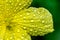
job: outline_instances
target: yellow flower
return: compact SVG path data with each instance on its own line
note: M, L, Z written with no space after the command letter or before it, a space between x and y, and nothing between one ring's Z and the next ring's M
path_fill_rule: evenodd
M51 13L46 9L42 7L39 8L35 8L35 7L29 7L32 1L32 0L0 0L0 40L31 40L30 34L31 36L38 36L39 35L39 36L44 36L46 34L50 33L50 32L53 32L55 30L53 29L53 20L52 20L52 16ZM29 7L29 8L28 7Z

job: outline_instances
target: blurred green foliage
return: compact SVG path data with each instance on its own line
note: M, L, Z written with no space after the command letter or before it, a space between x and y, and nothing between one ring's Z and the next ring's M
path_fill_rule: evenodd
M46 35L42 37L37 36L39 37L32 37L33 40L60 40L60 30L59 32L60 28L60 8L59 4L60 6L60 1L58 0L33 0L33 1L31 6L39 8L37 7L43 7L47 9L51 12L53 16L54 26L55 31L52 33Z

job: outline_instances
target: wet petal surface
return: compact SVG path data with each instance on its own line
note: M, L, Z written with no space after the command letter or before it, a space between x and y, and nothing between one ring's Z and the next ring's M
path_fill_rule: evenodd
M30 36L25 32L27 31L25 31L21 28L17 26L19 25L15 26L11 29L13 30L6 30L6 31L5 35L4 40L31 40Z
M18 25L19 23L21 27L25 30L27 30L28 34L32 35L33 36L37 36L38 35L42 36L50 32L53 32L54 31L53 26L53 22L51 13L46 9L44 8L35 8L31 7L29 8L24 10L20 12L14 16L14 20L11 21L18 23Z

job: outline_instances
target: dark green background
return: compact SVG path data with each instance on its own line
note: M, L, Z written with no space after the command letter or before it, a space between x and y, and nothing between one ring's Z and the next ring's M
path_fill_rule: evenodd
M42 36L32 37L32 40L60 40L60 8L59 4L60 6L60 1L58 0L33 0L32 4L31 5L31 6L39 8L37 7L43 7L49 10L53 16L54 26L55 31L52 33L46 34L48 35Z

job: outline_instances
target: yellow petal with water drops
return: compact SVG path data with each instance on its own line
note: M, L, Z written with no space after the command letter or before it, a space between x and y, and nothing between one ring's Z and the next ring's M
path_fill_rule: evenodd
M4 6L4 8L3 8L5 11L5 13L14 13L18 12L23 9L26 8L31 4L32 0L0 0L0 6ZM3 12L3 11L2 10L2 12Z
M0 14L0 40L4 40L3 39L5 33L6 27L5 21L4 23L4 18L2 14Z
M15 29L14 32L15 36L15 40L31 40L30 35L27 34L26 31L21 28L20 29L20 25L15 25L17 26L13 29Z
M12 27L13 25L12 30L6 30L5 37L4 35L4 40L31 40L30 36L25 32L27 31L25 31L17 25L14 26L13 24Z
M6 30L6 26L3 22L1 23L0 21L0 40L3 40L4 35Z
M8 30L6 30L5 34L3 39L6 40L14 40L14 36L12 32Z
M46 9L42 7L38 8L30 7L30 8L23 10L15 15L13 20L11 21L17 23L21 26L20 27L27 31L27 33L33 36L38 36L38 35L42 36L49 33L54 31L53 26L53 19L51 13Z

